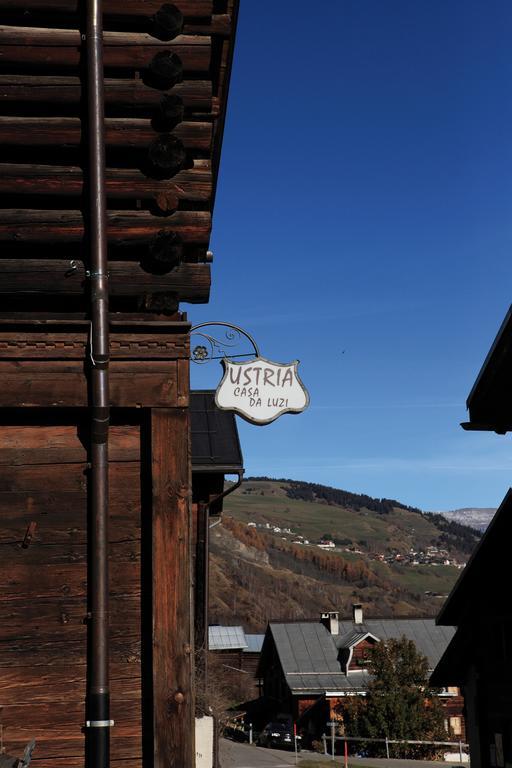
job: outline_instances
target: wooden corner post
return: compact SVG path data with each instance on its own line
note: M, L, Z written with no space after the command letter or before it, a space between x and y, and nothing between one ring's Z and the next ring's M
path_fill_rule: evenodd
M152 663L154 768L192 768L195 764L194 734L193 655L191 587L190 441L188 408L176 408L162 409L151 409L152 532Z

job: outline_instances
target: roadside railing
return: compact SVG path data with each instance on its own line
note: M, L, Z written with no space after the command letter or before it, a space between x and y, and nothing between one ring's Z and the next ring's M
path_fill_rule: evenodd
M330 741L330 752L332 760L335 760L336 750L336 742L343 742L343 750L345 758L345 765L347 764L348 754L348 742L377 743L385 745L386 755L387 759L390 759L390 745L400 745L446 747L452 747L457 752L460 763L466 762L468 758L467 751L470 745L461 741L442 741L408 740L390 739L386 737L382 738L356 737L341 735L336 735L335 730L338 724L334 722L326 723L330 728L330 735L328 736L324 733L322 736L323 747L325 756L329 754L328 745Z

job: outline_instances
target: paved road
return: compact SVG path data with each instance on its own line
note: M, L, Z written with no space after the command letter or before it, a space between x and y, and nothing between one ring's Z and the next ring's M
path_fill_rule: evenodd
M287 768L295 765L295 754L286 751L263 748L235 742L222 738L220 745L220 752L222 768ZM454 768L461 768L459 763L434 762L414 760L383 759L373 758L365 759L350 757L350 766L360 766L364 768L368 766L375 768ZM302 761L315 760L325 762L325 768L331 766L338 768L343 765L343 757L337 756L335 762L329 757L305 752L299 755L299 768Z
M220 743L220 755L222 768L287 768L295 765L295 754L282 750L277 750L253 746L222 739Z

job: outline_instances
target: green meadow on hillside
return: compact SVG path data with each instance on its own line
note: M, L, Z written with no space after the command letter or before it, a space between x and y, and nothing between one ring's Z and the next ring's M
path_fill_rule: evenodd
M478 540L478 534L461 526L454 526L390 500L375 500L336 490L297 482L247 479L240 488L226 498L222 521L211 532L211 615L213 622L224 623L242 622L249 628L261 630L268 619L312 618L321 610L339 610L348 616L352 602L363 602L371 615L435 615L461 572L453 565L441 564L444 557L459 563L467 559L472 542ZM426 549L435 547L447 554L438 556L438 563L419 561L430 556ZM316 545L324 537L336 542L336 550L324 551ZM419 553L417 565L413 563L412 551ZM335 503L339 497L346 505ZM303 494L309 499L295 498ZM305 545L300 537L311 542Z

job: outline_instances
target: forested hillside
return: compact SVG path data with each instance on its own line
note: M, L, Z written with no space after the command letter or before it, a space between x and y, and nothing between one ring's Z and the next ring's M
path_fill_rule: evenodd
M269 619L289 619L315 616L321 610L338 610L348 615L352 602L363 602L372 615L435 615L479 538L478 531L388 499L377 499L329 487L297 481L248 478L236 492L226 498L223 520L211 530L210 620L215 623L243 623L248 629L262 630Z

